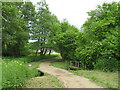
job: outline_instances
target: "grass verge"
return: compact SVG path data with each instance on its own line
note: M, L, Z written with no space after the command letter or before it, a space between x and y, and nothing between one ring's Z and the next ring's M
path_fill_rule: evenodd
M25 86L27 88L63 88L64 87L62 83L54 76L48 74L44 74L46 75L41 77L36 77L29 80Z
M69 70L67 67L68 63L64 61L59 61L57 62L58 61L54 62L53 61L52 65L59 68L65 69L77 75L85 77L98 84L99 85L104 87L105 88L118 88L118 72L104 72L96 70L79 70L75 71L73 70Z

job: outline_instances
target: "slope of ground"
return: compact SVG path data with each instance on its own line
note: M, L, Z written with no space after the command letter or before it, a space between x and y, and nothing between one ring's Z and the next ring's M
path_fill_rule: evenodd
M92 82L88 79L80 76L74 75L74 74L69 72L66 70L58 68L51 66L50 67L51 61L47 61L42 63L41 62L39 69L41 71L45 73L47 73L55 76L64 84L65 88L101 88L103 87L99 86Z
M35 77L29 80L25 86L27 88L63 88L64 87L60 81L54 76L50 75L47 74L47 75L40 77Z

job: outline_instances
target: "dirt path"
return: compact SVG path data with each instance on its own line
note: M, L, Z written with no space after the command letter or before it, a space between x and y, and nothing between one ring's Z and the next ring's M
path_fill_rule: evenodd
M80 76L75 75L71 73L66 70L58 68L51 66L50 67L51 61L49 61L41 63L39 68L38 69L43 72L46 73L56 76L60 81L64 84L65 88L103 88L99 86L98 86L94 83L90 81L90 80Z

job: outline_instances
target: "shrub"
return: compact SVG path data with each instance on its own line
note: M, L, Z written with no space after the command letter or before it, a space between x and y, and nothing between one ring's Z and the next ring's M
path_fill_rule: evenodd
M36 73L34 72L35 70L29 68L26 62L25 64L23 61L17 61L13 60L8 62L3 61L2 66L2 72L3 70L2 75L2 88L16 88L21 87L25 84L26 80L30 78L35 76Z
M119 70L118 69L118 61L116 59L112 58L109 59L105 58L99 58L94 66L96 67L94 68L99 70L106 71L110 71L111 72Z

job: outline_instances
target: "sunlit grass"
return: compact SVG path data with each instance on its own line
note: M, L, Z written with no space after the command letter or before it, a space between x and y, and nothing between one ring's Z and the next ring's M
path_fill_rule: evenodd
M36 77L29 80L25 86L27 88L63 88L64 87L62 83L54 76L48 74L44 74L46 75L41 77Z
M68 67L68 63L65 61L59 60L59 62L57 61L52 63L51 65L52 65L56 67L58 67L64 69L68 69L67 65Z
M76 71L68 70L71 72L78 75L83 76L90 79L91 80L96 82L100 85L107 88L118 88L118 73L116 72L105 72L94 70L88 71L90 70L80 70Z

